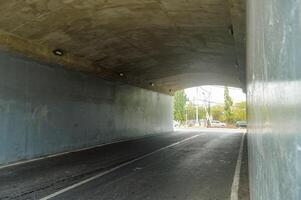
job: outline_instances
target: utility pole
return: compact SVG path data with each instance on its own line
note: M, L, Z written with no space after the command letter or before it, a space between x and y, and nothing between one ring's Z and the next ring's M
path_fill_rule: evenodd
M208 91L204 89L201 87L199 88L203 90L202 93L204 98L206 98L206 100L204 100L205 109L206 109L207 127L210 127L211 115L211 91ZM206 103L207 101L207 105Z
M196 124L194 125L199 126L199 122L198 109L198 105L196 105Z
M211 116L211 107L210 102L211 104L210 100L210 96L209 98L208 105L208 118L207 127L211 127L211 122L210 124L211 118L210 120Z
M196 109L196 121L195 126L199 127L200 126L199 122L199 118L198 113L199 115L198 110L198 101L197 103L199 95L198 91L200 91L198 89L200 88L196 87L196 103L195 101Z

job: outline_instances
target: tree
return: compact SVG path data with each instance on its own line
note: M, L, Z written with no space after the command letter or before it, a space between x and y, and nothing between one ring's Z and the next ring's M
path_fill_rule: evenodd
M175 91L174 100L174 120L178 121L182 123L185 121L185 108L186 100L186 96L183 90L181 90L176 92Z
M246 102L239 102L241 103L236 103L234 107L233 108L233 117L234 121L246 121Z
M189 102L186 107L187 115L188 120L195 120L196 118L196 106L195 106L190 102ZM198 106L198 113L199 119L203 119L206 118L206 112L204 107L200 106Z
M196 110L192 103L190 101L187 105L186 109L187 115L187 119L190 120L194 120L195 118L196 111L195 113Z
M229 90L228 87L225 87L224 90L224 107L225 119L227 123L233 123L233 114L232 110L233 102L229 94Z
M216 106L212 106L211 111L212 118L215 120L218 120L223 122L225 121L224 112L224 106L222 105L214 105Z

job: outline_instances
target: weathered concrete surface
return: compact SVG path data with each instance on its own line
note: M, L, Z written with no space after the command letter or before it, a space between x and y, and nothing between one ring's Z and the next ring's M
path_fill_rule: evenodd
M248 51L247 55L248 61L248 85L247 89L248 95L249 142L250 188L252 200L301 200L301 128L300 124L301 114L301 61L300 57L301 53L301 20L300 22L301 5L300 1L288 0L253 0L248 2Z
M245 54L245 30L244 26L245 14L245 0L142 0L89 0L85 1L79 0L31 0L23 1L13 0L0 2L0 48L19 52L28 56L49 62L60 63L69 68L97 74L102 77L118 80L145 88L171 94L176 90L209 82L213 84L217 84L241 87L245 84ZM65 56L56 59L52 54L52 50L57 48L65 50ZM125 73L124 77L118 77L118 73ZM156 83L151 88L148 83Z
M246 16L245 18L246 12L246 0L229 0L230 4L230 8L232 20L233 28L233 33L235 41L235 47L239 72L239 78L244 88L246 77L246 70L245 66L246 60Z
M61 67L42 64L1 52L0 57L0 164L21 160L54 153L61 152L118 140L137 137L155 133L172 131L172 97L167 95L117 83L102 80L95 76L65 70Z
M239 187L238 196L238 200L250 200L249 185L249 175L248 158L248 148L247 135L245 138L243 149L242 160L240 172Z

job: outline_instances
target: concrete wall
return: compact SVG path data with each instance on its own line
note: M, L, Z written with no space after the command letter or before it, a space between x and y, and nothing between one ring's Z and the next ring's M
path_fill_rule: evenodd
M86 75L76 72L67 71L58 66L50 66L0 52L0 164L71 150L119 140L137 137L155 133L172 131L172 97L154 92L126 85L105 81L91 75Z
M247 91L248 93L249 141L250 187L252 200L301 200L301 26L301 2L293 0L249 0L248 5L248 85Z

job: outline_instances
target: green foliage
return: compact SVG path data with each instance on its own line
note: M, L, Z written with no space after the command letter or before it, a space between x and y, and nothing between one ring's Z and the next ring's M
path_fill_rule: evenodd
M190 101L187 105L186 109L187 113L187 118L188 120L195 119L195 109L192 103Z
M230 123L230 124L235 122L238 121L245 121L246 119L246 102L241 102L234 105L232 100L229 94L229 91L227 87L225 87L224 94L225 102L224 100L224 105L215 105L211 107L211 115L214 120L218 120L224 122ZM186 106L186 96L183 90L180 91L176 92L174 98L174 120L178 121L183 124L185 122L186 116L185 117L187 111L187 119L190 120L195 120L196 116L196 107L190 101ZM206 111L204 107L199 107L198 109L199 115L199 119L205 119L206 117Z
M216 106L212 106L211 111L212 118L215 120L218 120L223 122L225 121L224 110L224 106L220 105L214 105Z
M232 123L234 122L232 109L233 103L233 102L229 94L229 90L228 87L225 87L224 90L224 105L225 121L228 123Z
M191 102L187 105L186 110L187 108L187 119L190 120L195 120L196 118L196 108ZM203 119L206 118L206 112L204 107L198 107L198 109L199 119Z
M182 123L185 121L185 108L186 100L186 96L183 90L179 90L181 91L177 91L174 96L174 120L178 121Z
M235 104L235 106L233 108L233 117L234 121L246 121L246 102L242 102Z
M233 123L237 121L246 121L246 102L239 102L241 103L237 103L233 106L231 106L231 121L229 122L226 117L225 106L219 105L212 106L211 111L212 118L215 120L219 120L220 121L229 123Z

